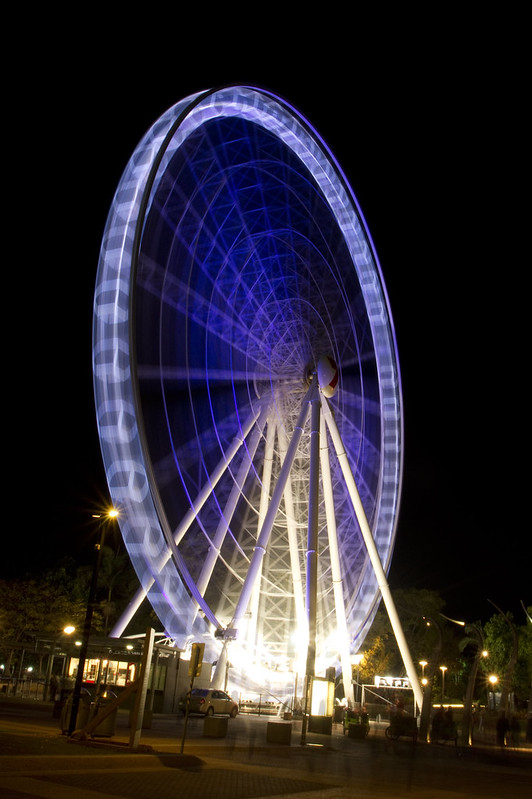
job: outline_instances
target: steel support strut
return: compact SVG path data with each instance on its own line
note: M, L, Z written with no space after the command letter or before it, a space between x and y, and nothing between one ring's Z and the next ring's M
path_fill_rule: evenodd
M417 705L421 709L423 701L422 691L391 593L375 542L364 509L339 431L328 401L323 397L323 407L326 421L342 471L354 510L363 538L388 614L407 674L411 683Z
M255 412L250 415L241 429L240 434L234 438L230 446L202 488L191 506L186 513L174 534L173 545L177 546L195 519L197 514L209 498L217 484L229 466L232 460L244 442L245 438L260 416L260 420L264 425L269 410L268 406L263 406L260 413ZM155 577L151 577L145 584L139 588L115 625L111 633L111 637L120 637L140 606L155 582ZM168 549L156 568L158 574L172 556L172 545Z
M306 739L307 722L311 709L312 680L315 675L317 622L317 590L318 568L318 520L319 498L319 465L320 443L320 398L316 378L315 380L314 391L310 400L311 408L309 501L306 566L306 601L308 628L308 638L306 667L305 700L303 714L301 737L301 743L304 744Z
M337 626L337 634L345 697L352 706L354 700L354 696L351 671L350 640L347 624L343 583L340 561L340 552L338 542L333 490L331 476L329 453L326 431L324 413L320 414L320 463L328 538Z

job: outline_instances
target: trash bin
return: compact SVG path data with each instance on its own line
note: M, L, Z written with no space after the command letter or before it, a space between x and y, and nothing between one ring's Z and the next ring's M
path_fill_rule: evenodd
M337 723L343 723L343 721L345 714L345 707L340 705L336 705L334 708L334 722Z
M312 732L331 735L332 733L332 716L325 716L311 715L309 718L308 731Z
M292 732L292 723L280 722L267 722L266 737L267 742L271 743L290 744Z
M117 705L98 725L92 732L92 737L109 737L113 736L115 732L116 720L118 709ZM102 710L116 699L117 695L109 690L107 690L99 696L96 701L91 704L90 720L93 720Z
M214 716L206 715L204 719L204 728L203 733L204 737L213 737L217 738L226 737L228 729L228 718L224 716Z
M81 729L86 726L89 720L91 701L91 693L86 689L82 687L80 694L80 698L76 720L75 729ZM63 733L68 732L71 718L73 701L73 693L72 691L62 706L60 719L61 729Z

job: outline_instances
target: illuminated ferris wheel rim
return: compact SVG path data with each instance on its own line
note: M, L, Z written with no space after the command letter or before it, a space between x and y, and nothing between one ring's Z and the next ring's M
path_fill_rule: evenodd
M132 342L130 321L134 314L134 292L129 289L133 282L144 221L149 213L155 188L164 176L169 161L191 134L210 120L233 116L248 120L272 132L297 156L309 171L329 205L350 250L359 278L372 328L382 399L382 483L387 492L385 513L389 518L387 536L380 550L387 568L393 545L400 492L402 465L402 424L400 378L391 317L378 261L358 204L340 168L322 139L305 119L285 101L270 92L247 86L230 86L199 93L179 102L159 119L143 138L124 174L111 209L104 239L95 299L94 369L98 419L103 454L113 501L130 510L131 519L124 513L122 524L127 528L135 517L149 531L144 541L150 543L143 555L146 567L139 576L146 589L154 579L164 592L165 579L158 567L174 531L169 530L162 536L154 534L164 517L151 489L151 467L146 458L137 392L135 350ZM118 442L114 434L118 428L120 434Z

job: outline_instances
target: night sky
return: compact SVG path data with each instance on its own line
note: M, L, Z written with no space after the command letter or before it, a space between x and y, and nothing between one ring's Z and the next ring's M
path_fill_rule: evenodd
M488 598L523 621L518 602L530 603L530 535L524 471L527 467L529 405L525 385L530 356L525 350L526 262L521 244L524 210L521 184L525 182L525 97L518 49L473 44L463 31L444 41L421 44L415 35L389 49L375 30L359 48L357 36L337 49L332 36L329 54L286 34L274 50L258 43L245 49L202 43L201 58L182 53L167 30L159 48L54 43L54 47L31 48L29 77L20 79L10 93L13 185L10 222L4 234L14 252L3 268L8 275L4 297L5 339L8 362L4 420L8 473L0 577L25 574L70 553L88 561L95 532L89 515L108 500L97 436L92 395L91 352L92 299L100 242L109 206L124 167L143 133L171 104L195 91L235 81L265 87L288 99L315 125L341 164L359 202L376 247L389 296L397 336L403 388L405 421L404 482L398 533L389 580L392 588L429 588L442 592L450 616L472 621L493 615Z

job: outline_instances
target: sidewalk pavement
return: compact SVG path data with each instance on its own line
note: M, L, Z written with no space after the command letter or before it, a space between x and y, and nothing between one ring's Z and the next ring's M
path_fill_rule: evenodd
M275 718L240 716L229 721L226 737L205 738L203 718L190 717L185 740L183 736L184 723L182 717L154 715L150 729L143 729L137 751L130 750L129 713L119 710L113 735L76 742L61 733L59 720L52 717L51 706L13 701L0 701L0 796L4 799L44 798L55 799L89 799L161 799L181 797L188 799L270 799L275 796L287 799L344 799L348 797L387 799L409 795L415 799L463 799L473 795L486 799L510 795L515 799L530 795L532 756L530 752L498 752L492 749L460 751L450 746L437 747L408 741L390 742L385 739L382 726L373 725L367 740L352 740L342 734L341 725L333 725L333 735L308 734L302 746L300 722L293 722L290 744L270 744L266 738L267 724L278 722Z

